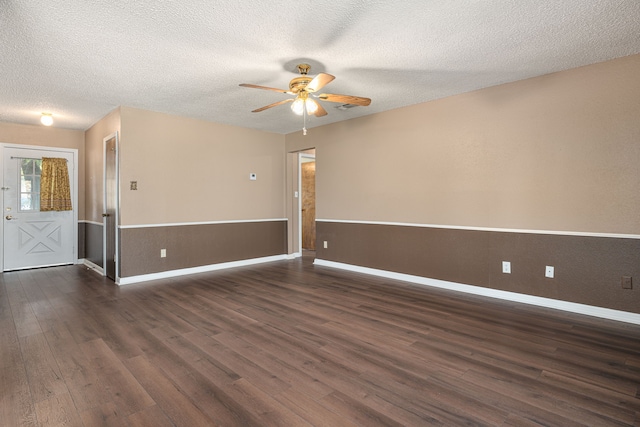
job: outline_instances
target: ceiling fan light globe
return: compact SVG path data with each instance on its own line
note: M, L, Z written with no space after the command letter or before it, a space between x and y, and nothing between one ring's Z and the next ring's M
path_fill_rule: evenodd
M318 106L316 102L314 100L310 99L306 99L305 102L305 107L307 111L308 114L313 114L318 110Z
M291 110L296 114L298 115L302 115L304 111L305 104L303 100L299 98L293 102L291 106Z

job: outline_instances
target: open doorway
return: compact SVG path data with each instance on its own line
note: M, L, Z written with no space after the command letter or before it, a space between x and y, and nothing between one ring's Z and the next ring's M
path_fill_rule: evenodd
M287 153L287 195L288 239L288 253L290 257L301 257L304 250L308 256L315 257L316 241L315 229L316 215L316 168L315 149L311 148L300 151L291 152Z

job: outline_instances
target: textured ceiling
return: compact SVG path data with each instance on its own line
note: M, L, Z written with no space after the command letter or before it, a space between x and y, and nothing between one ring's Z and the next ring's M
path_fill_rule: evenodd
M302 118L293 114L286 104L257 114L250 110L287 98L286 94L239 87L242 82L287 89L300 61L312 64L310 76L322 71L337 76L322 92L371 97L371 106L337 110L338 104L323 103L329 114L320 118L310 117L307 128L445 97L450 95L629 55L640 53L640 0L419 0L404 1L374 0L256 0L252 1L212 0L159 1L155 0L0 0L0 121L36 124L42 111L53 112L56 127L85 130L113 109L122 105L285 134L301 129Z

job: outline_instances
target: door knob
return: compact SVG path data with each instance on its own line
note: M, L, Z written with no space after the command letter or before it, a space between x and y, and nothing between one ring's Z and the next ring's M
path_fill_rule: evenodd
M15 219L11 216L13 215L8 215L5 217L8 221L9 220Z
M111 215L107 213L103 213L102 216L103 217L108 217Z

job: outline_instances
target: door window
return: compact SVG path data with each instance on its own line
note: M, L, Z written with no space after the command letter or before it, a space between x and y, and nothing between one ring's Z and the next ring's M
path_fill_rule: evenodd
M40 209L40 189L41 171L42 159L24 159L24 158L20 160L20 166L19 170L20 176L20 196L19 211L22 212L38 212Z

